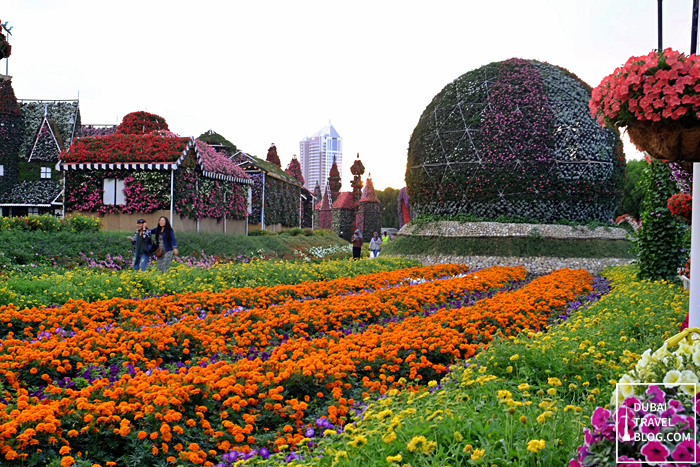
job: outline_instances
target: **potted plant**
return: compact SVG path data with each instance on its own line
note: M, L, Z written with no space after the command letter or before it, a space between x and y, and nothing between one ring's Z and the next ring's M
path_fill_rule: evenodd
M593 91L589 106L592 113L601 124L618 127L626 127L631 140L639 148L655 158L664 160L693 162L700 161L700 58L695 55L687 56L669 48L662 51L654 51L645 56L631 57L624 66L605 78Z

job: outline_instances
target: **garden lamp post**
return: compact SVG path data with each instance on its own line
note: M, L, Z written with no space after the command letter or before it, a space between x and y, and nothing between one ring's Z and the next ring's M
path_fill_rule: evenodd
M661 51L663 50L662 41L662 6L663 0L657 0L658 2L657 12L658 34L658 50Z

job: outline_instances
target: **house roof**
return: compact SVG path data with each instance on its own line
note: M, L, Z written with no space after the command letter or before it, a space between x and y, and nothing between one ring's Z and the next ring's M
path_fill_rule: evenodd
M112 170L116 169L137 170L176 170L182 163L188 153L192 152L195 156L204 176L213 179L229 181L247 185L254 184L248 176L232 168L232 174L213 172L207 161L203 160L194 138L184 138L165 134L127 135L120 133L102 137L94 137L78 138L68 150L61 153L57 169L66 171L71 170Z
M210 129L198 137L197 139L206 143L212 146L216 147L235 148L236 146L221 135Z
M334 209L353 209L354 205L353 192L340 192L333 206Z
M16 206L39 207L50 207L53 205L62 205L55 200L62 194L62 188L60 182L52 179L43 179L32 181L24 181L18 184L0 196L0 206Z
M242 151L240 151L229 158L247 172L252 173L261 171L268 175L282 180L288 183L298 186L303 186L300 182L279 167L272 163L249 154Z
M23 136L20 148L20 157L26 160L33 146L34 140L38 130L42 124L45 117L54 124L60 138L64 147L69 147L72 143L77 130L80 126L80 121L79 102L75 100L60 101L20 100L19 103L24 122Z

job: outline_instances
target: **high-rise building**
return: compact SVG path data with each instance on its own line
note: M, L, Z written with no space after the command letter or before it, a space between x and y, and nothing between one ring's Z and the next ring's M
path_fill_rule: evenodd
M339 172L342 174L342 138L338 133L329 120L329 124L310 137L305 137L300 143L300 162L306 188L313 191L318 181L323 193L328 182L328 176L335 157Z

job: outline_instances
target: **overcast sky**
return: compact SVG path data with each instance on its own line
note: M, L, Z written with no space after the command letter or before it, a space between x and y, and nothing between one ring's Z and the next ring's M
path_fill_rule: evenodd
M237 1L92 1L2 0L0 20L14 26L9 70L18 99L75 99L79 92L82 123L118 123L127 112L146 110L164 117L173 131L189 137L213 129L246 151L264 158L270 143L275 142L284 168L299 150L299 140L320 130L330 119L344 140L343 190L349 189L349 167L357 152L378 189L403 187L408 140L423 110L444 86L462 74L486 64L514 57L536 59L565 67L594 87L632 55L646 54L657 46L657 0L445 1ZM663 9L664 45L689 54L692 0L665 0ZM628 158L637 156L629 145L625 146ZM5 60L0 61L0 73L5 73Z

